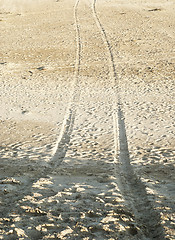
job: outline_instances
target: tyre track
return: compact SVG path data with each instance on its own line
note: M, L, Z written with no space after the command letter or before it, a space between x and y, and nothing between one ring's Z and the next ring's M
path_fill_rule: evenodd
M79 100L80 95L79 80L79 72L81 57L81 45L80 32L80 28L78 22L78 15L77 13L80 0L77 0L74 7L74 19L76 30L76 56L75 65L74 76L73 87L71 96L63 122L62 127L55 146L53 150L53 155L50 161L50 165L58 166L63 160L66 154L70 142L71 134L72 133L75 119L76 111L76 107Z
M147 237L151 239L165 239L164 234L163 228L160 223L160 217L158 213L154 209L151 203L148 199L148 197L145 186L141 180L137 176L134 172L134 170L130 162L129 152L124 119L123 113L121 109L122 104L120 100L119 85L119 81L117 76L112 49L105 30L102 25L96 11L96 0L93 0L92 7L92 13L97 26L100 32L109 57L109 64L110 76L112 81L114 93L113 116L114 138L115 151L114 160L116 174L119 178L119 186L124 198L125 198L126 202L131 208L138 226L143 234L143 238Z
M11 198L9 198L8 207L4 216L5 216L9 215L12 211L12 209L15 209L17 201L18 202L23 201L23 198L28 195L32 195L32 190L34 183L35 183L40 179L50 173L53 172L53 167L57 167L63 161L65 156L68 149L69 143L71 138L71 134L73 129L75 119L76 111L76 107L79 100L80 95L79 80L79 73L81 54L81 50L80 31L78 23L77 10L80 0L77 0L75 5L74 8L74 15L76 30L76 44L77 42L76 50L75 69L74 73L72 91L71 96L63 122L62 127L55 146L52 157L49 162L49 165L39 167L39 172L37 173L37 177L33 178L33 177L27 178L27 180L19 184L20 188L17 192L21 192L23 194L21 195L16 195L15 199L11 200ZM14 147L22 146L20 142L19 144L15 144ZM7 203L5 203L4 209L6 207ZM6 197L4 201L4 202L7 202ZM25 171L28 172L28 169Z
M113 89L114 87L117 92L118 94L118 87L116 88L117 85L118 85L118 81L117 72L115 66L113 54L111 46L106 34L106 32L102 25L98 16L96 12L96 0L94 0L92 4L92 9L93 17L98 28L101 34L103 42L106 47L107 52L109 60L109 65L110 75L113 85Z
M144 183L137 177L131 164L130 165L130 160L126 132L124 118L122 110L120 104L118 107L118 111L114 120L116 121L115 128L116 134L118 141L117 146L114 152L118 152L118 157L117 157L119 161L119 168L116 172L120 177L120 187L123 195L126 201L130 206L133 212L138 225L143 234L150 239L165 239L163 229L160 223L160 218L159 214L155 211L153 206L149 200Z

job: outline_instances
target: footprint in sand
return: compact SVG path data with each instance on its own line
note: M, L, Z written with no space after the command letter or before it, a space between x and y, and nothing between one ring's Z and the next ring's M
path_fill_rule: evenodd
M29 111L27 110L22 110L21 114L22 113L24 115L29 113Z

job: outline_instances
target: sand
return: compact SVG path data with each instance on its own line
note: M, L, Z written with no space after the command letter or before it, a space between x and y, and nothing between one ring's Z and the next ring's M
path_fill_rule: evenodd
M1 134L0 157L0 239L100 239L144 240L149 239L175 239L175 142L174 138L175 122L174 100L175 56L174 40L175 34L175 5L174 1L128 0L124 2L111 0L73 0L7 1L0 0L0 120Z

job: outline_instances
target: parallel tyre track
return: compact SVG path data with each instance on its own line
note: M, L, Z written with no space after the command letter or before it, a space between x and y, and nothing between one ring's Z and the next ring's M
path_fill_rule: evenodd
M154 209L151 203L148 199L148 197L144 183L139 179L135 173L130 161L128 146L127 138L123 113L121 109L122 104L120 100L119 85L119 81L117 77L117 73L114 60L112 49L105 30L101 23L96 11L96 0L93 0L92 7L92 13L97 26L100 32L109 57L109 65L110 75L115 93L114 95L116 99L114 99L113 110L113 120L114 136L115 152L114 161L116 172L119 178L119 186L124 198L125 198L126 202L131 208L138 226L143 234L143 238L156 239L165 239L164 232L163 228L160 223L160 217L158 213Z
M53 150L53 155L50 161L50 164L55 167L59 165L63 160L66 154L70 142L71 134L72 133L75 119L77 107L77 104L79 100L80 95L79 78L79 72L81 56L81 47L80 30L78 20L78 15L77 13L80 0L77 0L74 7L74 19L76 31L76 53L75 66L74 75L73 88L70 101L69 102L63 122L62 127L55 146Z

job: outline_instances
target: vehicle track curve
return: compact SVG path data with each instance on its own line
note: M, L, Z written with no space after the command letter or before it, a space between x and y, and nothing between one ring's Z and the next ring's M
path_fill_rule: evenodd
M114 140L114 144L115 152L114 156L115 172L117 178L119 178L118 183L119 187L126 202L128 206L130 206L131 210L135 216L136 222L143 235L143 239L147 238L152 239L165 239L164 232L163 228L160 223L160 218L159 214L155 211L148 197L144 183L139 179L135 173L130 161L128 146L125 124L124 114L122 111L122 104L120 98L119 86L120 84L118 79L111 45L109 41L105 30L98 16L96 9L96 0L93 0L92 5L92 13L97 26L100 32L105 46L108 53L111 82L113 86L114 96L115 97L113 107L113 118Z
M73 81L72 87L72 91L70 99L64 118L61 129L54 148L52 157L49 163L53 166L58 166L63 160L67 152L70 140L73 129L76 112L77 103L78 103L80 95L79 80L79 72L81 57L81 47L80 30L77 11L78 11L78 7L80 0L77 0L74 7L74 19L76 35L75 37L76 39L76 52L75 65Z

